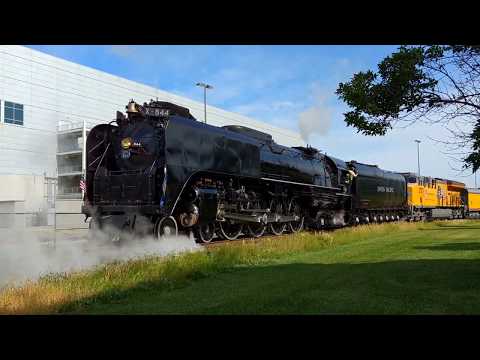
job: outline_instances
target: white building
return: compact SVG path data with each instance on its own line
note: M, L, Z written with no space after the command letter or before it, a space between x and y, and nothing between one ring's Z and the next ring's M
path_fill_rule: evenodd
M113 120L117 111L124 111L126 103L133 98L138 104L154 99L172 102L188 108L194 117L203 121L204 104L186 98L65 60L22 46L0 46L0 227L44 225L54 225L58 228L64 228L84 226L80 212L80 190L78 186L81 174L82 126L85 120L87 128ZM234 124L239 124L272 134L276 142L288 146L305 145L299 134L211 106L207 106L209 124L220 126Z

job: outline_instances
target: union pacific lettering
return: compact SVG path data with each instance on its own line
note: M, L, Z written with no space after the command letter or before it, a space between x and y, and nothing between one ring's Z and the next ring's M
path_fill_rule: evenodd
M394 189L393 187L377 186L377 192L383 192L390 193L394 193Z

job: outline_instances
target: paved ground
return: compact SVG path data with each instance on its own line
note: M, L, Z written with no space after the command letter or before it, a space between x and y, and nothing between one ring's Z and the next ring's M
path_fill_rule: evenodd
M88 229L55 230L51 227L33 227L19 230L7 229L0 229L0 247L2 243L13 243L18 241L18 240L30 238L37 239L42 242L52 242L56 240L57 242L70 241L84 241L88 234Z

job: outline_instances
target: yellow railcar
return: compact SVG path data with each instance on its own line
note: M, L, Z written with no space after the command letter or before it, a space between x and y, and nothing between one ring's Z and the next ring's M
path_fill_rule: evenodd
M468 212L470 216L475 217L479 217L480 215L480 189L467 189L468 208Z
M464 216L465 200L465 184L449 180L443 179L419 176L415 174L405 174L407 179L407 185L408 203L411 215L413 219L422 218L459 218Z

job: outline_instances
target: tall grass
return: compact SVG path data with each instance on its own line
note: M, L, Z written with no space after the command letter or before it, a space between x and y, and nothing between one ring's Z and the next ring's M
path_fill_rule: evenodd
M38 314L67 312L80 309L92 302L101 301L120 301L129 289L142 287L146 289L153 288L166 290L182 286L191 281L217 273L231 271L238 267L260 265L296 253L315 251L329 247L399 231L411 231L428 225L416 223L390 223L378 225L369 225L342 229L332 232L306 232L278 237L268 237L256 240L242 240L224 244L211 246L204 251L187 253L162 258L151 256L140 259L112 263L100 266L89 271L47 275L36 281L27 282L18 287L8 286L0 291L0 314Z

